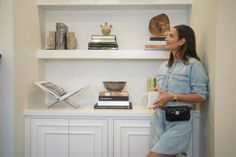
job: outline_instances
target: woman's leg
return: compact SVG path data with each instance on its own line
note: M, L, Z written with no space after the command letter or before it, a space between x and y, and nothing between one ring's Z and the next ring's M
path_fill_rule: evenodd
M155 153L150 151L147 156L148 157L176 157L176 155L166 155Z

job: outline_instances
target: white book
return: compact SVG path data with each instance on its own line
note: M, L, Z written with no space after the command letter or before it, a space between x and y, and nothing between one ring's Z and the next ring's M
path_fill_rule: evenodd
M98 101L97 105L98 103L98 106L129 106L129 101Z
M87 85L80 87L77 88L72 90L67 91L63 88L50 82L46 81L35 81L37 82L32 82L41 89L48 93L60 101L64 100L81 91L87 87Z
M147 40L145 44L148 45L166 45L166 41L151 41L149 40L148 42Z
M109 42L107 43L113 43L117 41L114 39L108 39L104 38L106 39L92 39L91 43L92 42L96 42L100 43L98 42L102 43L105 42L105 43Z
M116 40L116 36L114 35L92 35L91 38L92 40L99 39L112 39Z

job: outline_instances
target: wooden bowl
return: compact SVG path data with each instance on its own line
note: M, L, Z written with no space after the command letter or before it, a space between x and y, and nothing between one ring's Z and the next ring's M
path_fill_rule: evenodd
M126 83L126 81L103 81L103 84L105 88L109 91L120 91L125 87Z

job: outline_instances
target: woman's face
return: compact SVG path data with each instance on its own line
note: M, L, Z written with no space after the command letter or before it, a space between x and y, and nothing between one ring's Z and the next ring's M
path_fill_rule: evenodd
M178 37L178 33L176 29L174 28L172 29L171 29L168 35L165 40L166 40L166 48L172 51L173 52L177 51L178 48L183 44L182 40L179 40Z

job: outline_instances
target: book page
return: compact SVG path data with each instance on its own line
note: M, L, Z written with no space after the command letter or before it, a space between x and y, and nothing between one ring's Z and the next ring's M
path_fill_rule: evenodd
M63 88L56 85L50 82L44 81L40 81L38 82L34 82L34 84L41 88L43 90L47 92L53 96L57 98L59 98L64 95L66 94L66 92Z

